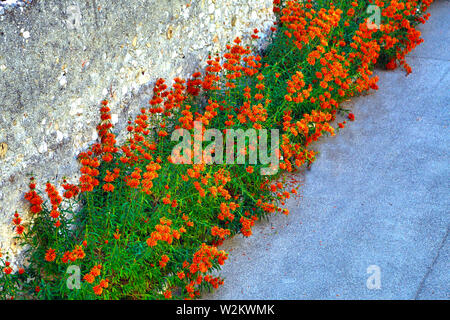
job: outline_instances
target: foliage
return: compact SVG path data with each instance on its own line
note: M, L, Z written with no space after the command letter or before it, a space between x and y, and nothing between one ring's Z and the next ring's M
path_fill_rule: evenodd
M405 54L422 41L416 27L428 18L426 11L432 1L400 0L375 1L382 11L382 23L379 29L368 29L366 8L374 1L287 1L274 0L274 11L279 17L272 28L271 43L263 56L256 55L237 38L227 46L226 53L220 57L210 57L206 70L194 74L187 81L176 78L170 88L161 78L155 85L153 97L134 120L129 122L127 142L117 145L107 100L103 100L100 109L99 142L79 155L81 176L77 185L64 182L62 195L54 185L48 182L44 192L37 191L33 178L25 197L29 201L32 221L25 224L17 212L13 221L20 242L26 248L27 264L16 271L0 254L2 298L75 299L190 299L223 283L221 278L211 275L211 271L219 269L227 258L227 253L216 248L225 239L239 233L249 237L255 221L275 212L289 214L283 203L298 189L286 189L284 174L314 161L316 154L309 145L323 135L334 135L335 130L330 124L341 110L339 102L370 89L377 89L377 77L372 76L373 67L381 57L391 69L399 63L412 72L404 60ZM192 138L196 135L194 121L202 122L204 130L214 128L224 132L231 129L279 129L282 133L279 149L274 151L280 160L278 175L268 176L258 174L265 164L176 164L171 153L178 142L171 140L171 133L178 128L188 129ZM79 289L74 289L76 276L77 267L80 273ZM249 143L236 151L249 155ZM257 39L259 31L255 29L250 39ZM76 266L74 274L67 272L69 266ZM211 154L204 154L203 160L215 155L213 149ZM348 114L349 120L354 120L353 114Z

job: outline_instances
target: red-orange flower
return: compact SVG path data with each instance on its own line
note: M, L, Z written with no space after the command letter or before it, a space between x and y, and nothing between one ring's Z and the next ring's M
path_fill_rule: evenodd
M84 280L89 283L93 283L95 279L95 278L91 273L87 273L83 278L83 280Z
M45 260L49 262L54 261L56 257L56 253L54 249L50 248L46 251L45 258Z
M108 183L103 186L103 190L106 192L113 192L114 190L114 185L110 184L112 183Z
M101 295L103 291L103 288L100 284L95 286L94 285L93 290L96 295Z

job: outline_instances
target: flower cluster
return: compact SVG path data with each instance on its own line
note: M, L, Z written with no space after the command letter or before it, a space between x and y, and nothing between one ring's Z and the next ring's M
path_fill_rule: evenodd
M344 100L376 87L378 79L373 73L374 65L385 62L390 69L402 64L409 74L410 69L404 61L405 55L422 41L416 27L428 19L426 11L432 1L400 0L361 0L334 2L323 0L274 0L274 11L279 18L271 28L271 43L262 55L255 54L245 42L258 39L261 31L256 29L246 38L237 38L227 45L223 56L208 56L206 69L194 72L187 80L176 77L171 84L162 79L156 81L151 98L127 124L125 143L118 144L111 119L112 105L106 100L101 101L99 109L98 141L79 155L81 175L77 184L62 183L62 195L55 184L45 184L46 201L36 192L36 181L32 179L25 197L31 205L32 223L24 225L19 213L15 213L13 223L21 244L29 244L30 266L15 273L9 262L0 259L0 265L6 277L0 277L0 286L7 288L0 296L13 297L18 295L17 287L39 298L102 299L194 299L204 291L223 284L223 279L212 276L211 272L220 268L227 258L227 253L217 248L224 240L238 233L249 237L257 220L273 213L289 214L284 204L296 193L299 185L290 186L287 174L315 161L316 155L311 144L324 136L330 136L356 118L339 104ZM279 166L250 161L256 147L247 140L242 145L235 141L231 145L234 153L246 159L244 165L212 160L225 160L215 144L211 146L206 133L209 128L225 134L230 130L266 129L280 131L280 142L272 141L271 155L278 160ZM176 129L183 129L191 139L192 151L178 155L185 161L180 165L172 152L178 143L170 138ZM75 264L84 275L79 290L67 289L67 267ZM369 28L366 8L370 3L381 7L382 19L380 28ZM259 175L261 169L276 169L273 176ZM33 274L35 281L26 282L25 274ZM333 122L343 115L347 117L335 126ZM196 121L202 124L202 130L195 131Z

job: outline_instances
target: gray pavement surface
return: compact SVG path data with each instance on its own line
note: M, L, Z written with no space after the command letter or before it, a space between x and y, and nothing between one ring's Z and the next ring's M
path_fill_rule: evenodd
M450 299L450 246L448 236L450 217L450 165L449 161L450 81L450 2L440 0L431 5L431 19L420 28L425 42L406 58L414 70L407 78L403 70L387 71L377 70L380 80L378 90L348 102L348 106L356 116L356 120L338 133L336 137L326 138L315 146L320 155L310 171L298 173L294 178L303 182L301 198L289 200L288 207L291 211L289 216L279 215L258 223L251 238L237 236L225 243L221 248L230 251L229 259L219 274L225 278L225 284L213 293L205 295L203 299ZM375 282L378 269L380 283Z

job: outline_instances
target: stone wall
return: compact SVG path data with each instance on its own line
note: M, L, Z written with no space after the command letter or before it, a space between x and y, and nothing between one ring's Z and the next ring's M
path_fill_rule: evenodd
M65 175L72 178L68 181L75 181L78 168L76 156L97 138L95 129L98 119L99 102L103 99L109 99L117 132L122 132L127 120L148 103L154 81L160 77L170 80L177 76L185 77L194 72L203 68L208 54L220 51L229 42L237 36L247 37L255 27L266 32L273 23L272 0L133 0L121 1L99 0L33 0L30 4L22 8L7 11L0 16L0 248L14 256L18 250L12 240L13 228L11 222L15 209L25 215L26 209L23 196L27 189L28 174L33 173L42 191L45 182L60 183ZM259 46L265 44L262 37Z

